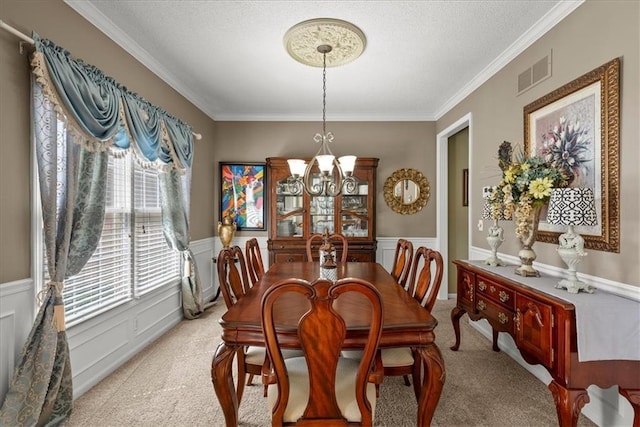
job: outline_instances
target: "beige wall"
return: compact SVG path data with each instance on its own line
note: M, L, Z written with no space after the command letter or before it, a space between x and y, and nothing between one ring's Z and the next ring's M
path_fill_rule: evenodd
M580 272L640 287L640 185L640 147L638 143L640 110L640 66L640 36L639 31L640 1L587 1L458 105L437 121L438 133L469 112L473 114L472 147L472 176L477 188L496 184L500 174L496 161L498 145L504 140L522 144L523 137L523 107L537 99L616 57L622 57L621 77L620 174L620 254L590 250L588 256L579 267ZM553 50L552 77L516 97L517 75ZM554 244L536 242L534 246L539 262L566 268L557 255ZM507 238L499 251L516 255L519 248L516 240L512 223L502 222ZM480 218L482 205L481 194L472 194L472 218ZM472 245L486 248L485 232L473 230Z
M430 122L329 122L326 129L334 133L335 139L331 146L332 151L337 155L353 154L362 157L376 157L380 159L377 174L377 237L392 236L436 237L435 181L436 171L435 124ZM313 140L313 136L321 130L321 122L217 122L215 139L217 143L214 154L216 162L223 161L263 161L267 157L291 156L310 157L316 153L319 147ZM425 174L431 186L432 196L423 210L415 215L400 215L394 212L385 204L382 192L385 179L397 169L402 167L414 168ZM216 173L216 189L220 186ZM216 199L216 219L219 207Z
M106 74L192 126L195 131L203 134L203 140L196 142L192 195L213 194L212 169L213 132L214 122L60 0L36 1L2 0L0 4L0 19L27 35L34 31L42 37L50 39L71 52L74 56L98 67ZM31 208L30 201L30 176L29 77L28 55L19 53L19 39L5 31L0 31L0 146L4 153L0 157L0 277L0 284L30 277L31 244L30 223ZM194 240L211 236L211 212L213 208L213 196L198 197L198 204L191 212L191 235Z
M615 57L622 57L621 154L621 253L592 252L579 269L585 273L639 286L640 268L640 197L639 94L639 31L640 1L588 1L435 123L431 122L355 123L329 122L328 127L337 136L333 147L335 153L381 158L378 173L377 236L402 236L435 237L436 206L435 201L436 158L435 135L469 112L473 114L473 157L471 168L476 188L493 184L499 174L496 164L496 149L503 140L521 143L523 136L522 109L525 105ZM66 48L74 55L96 66L132 90L193 126L204 138L196 143L192 190L191 237L196 240L213 236L218 213L218 161L260 161L269 156L309 156L317 151L311 137L320 130L320 122L214 122L71 9L62 0L36 1L0 0L0 19L29 35L32 30ZM0 161L0 283L30 277L30 213L29 70L26 55L19 55L17 37L0 30L0 146L4 153ZM424 210L416 215L404 216L393 213L385 204L381 193L384 179L400 167L412 167L424 172L431 185L431 198ZM553 50L553 76L520 96L515 95L517 75L549 52ZM535 243L539 261L564 268L552 244ZM479 193L470 195L472 218L480 218L481 197ZM485 233L473 229L473 245L486 248ZM508 238L500 250L515 255L518 248L515 239ZM512 224L504 224L508 235L513 236Z

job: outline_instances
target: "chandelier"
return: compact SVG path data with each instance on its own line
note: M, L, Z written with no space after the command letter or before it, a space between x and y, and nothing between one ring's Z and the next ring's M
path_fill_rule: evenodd
M326 77L327 59L332 66L342 65L355 59L364 51L365 37L361 30L352 24L341 20L322 18L302 22L294 26L285 34L285 45L289 54L298 61L306 65L320 66L320 57L323 70L323 94L322 133L317 133L312 140L320 144L320 148L314 157L307 163L301 159L288 159L291 176L287 179L288 191L293 194L299 194L304 191L312 196L337 196L343 192L354 193L357 189L357 181L353 174L357 156L347 155L337 159L328 145L334 141L334 135L326 130ZM317 167L318 174L314 173Z

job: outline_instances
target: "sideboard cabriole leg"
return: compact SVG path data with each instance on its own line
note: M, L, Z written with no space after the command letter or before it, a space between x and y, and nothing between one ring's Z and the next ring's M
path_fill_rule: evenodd
M500 349L498 345L498 339L499 331L492 327L492 336L493 348L492 346L493 351L498 352L500 352Z
M466 312L466 311L456 306L452 309L451 316L451 320L455 335L455 344L449 348L454 351L456 351L459 349L460 341L460 327L459 323L460 319Z
M420 400L418 403L418 413L417 426L420 427L430 426L431 421L440 398L441 392L445 382L445 372L444 361L438 346L434 343L426 347L420 347L416 349L422 359L425 369L422 387L420 394Z
M620 388L619 393L626 398L631 405L634 411L633 427L640 427L640 390L628 389L624 389Z
M238 348L228 347L224 343L220 343L217 348L212 361L211 372L212 383L225 417L226 427L236 427L238 424L238 409L239 405L233 382L232 363ZM241 378L240 382L243 382Z
M560 427L576 427L581 410L590 400L587 391L584 389L568 389L562 386L554 380L548 386L553 395Z

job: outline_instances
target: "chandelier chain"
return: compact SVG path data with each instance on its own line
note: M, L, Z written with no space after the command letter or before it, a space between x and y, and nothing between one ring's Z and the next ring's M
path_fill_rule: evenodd
M326 52L323 52L323 140L326 136Z

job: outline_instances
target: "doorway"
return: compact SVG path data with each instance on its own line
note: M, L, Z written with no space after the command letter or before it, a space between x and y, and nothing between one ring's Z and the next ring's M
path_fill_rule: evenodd
M439 250L443 258L444 266L443 282L448 286L441 286L439 292L438 299L447 299L449 294L448 288L450 263L448 234L449 230L449 150L450 138L462 130L468 128L468 177L473 176L470 159L472 158L473 148L472 115L469 113L436 135L437 136L437 216L436 220L437 226L437 234ZM467 214L466 228L467 230L467 252L463 258L468 258L469 249L471 245L470 239L471 235L471 224L470 215ZM473 183L469 178L468 187L469 195L473 194ZM468 212L471 212L471 197L469 197Z

